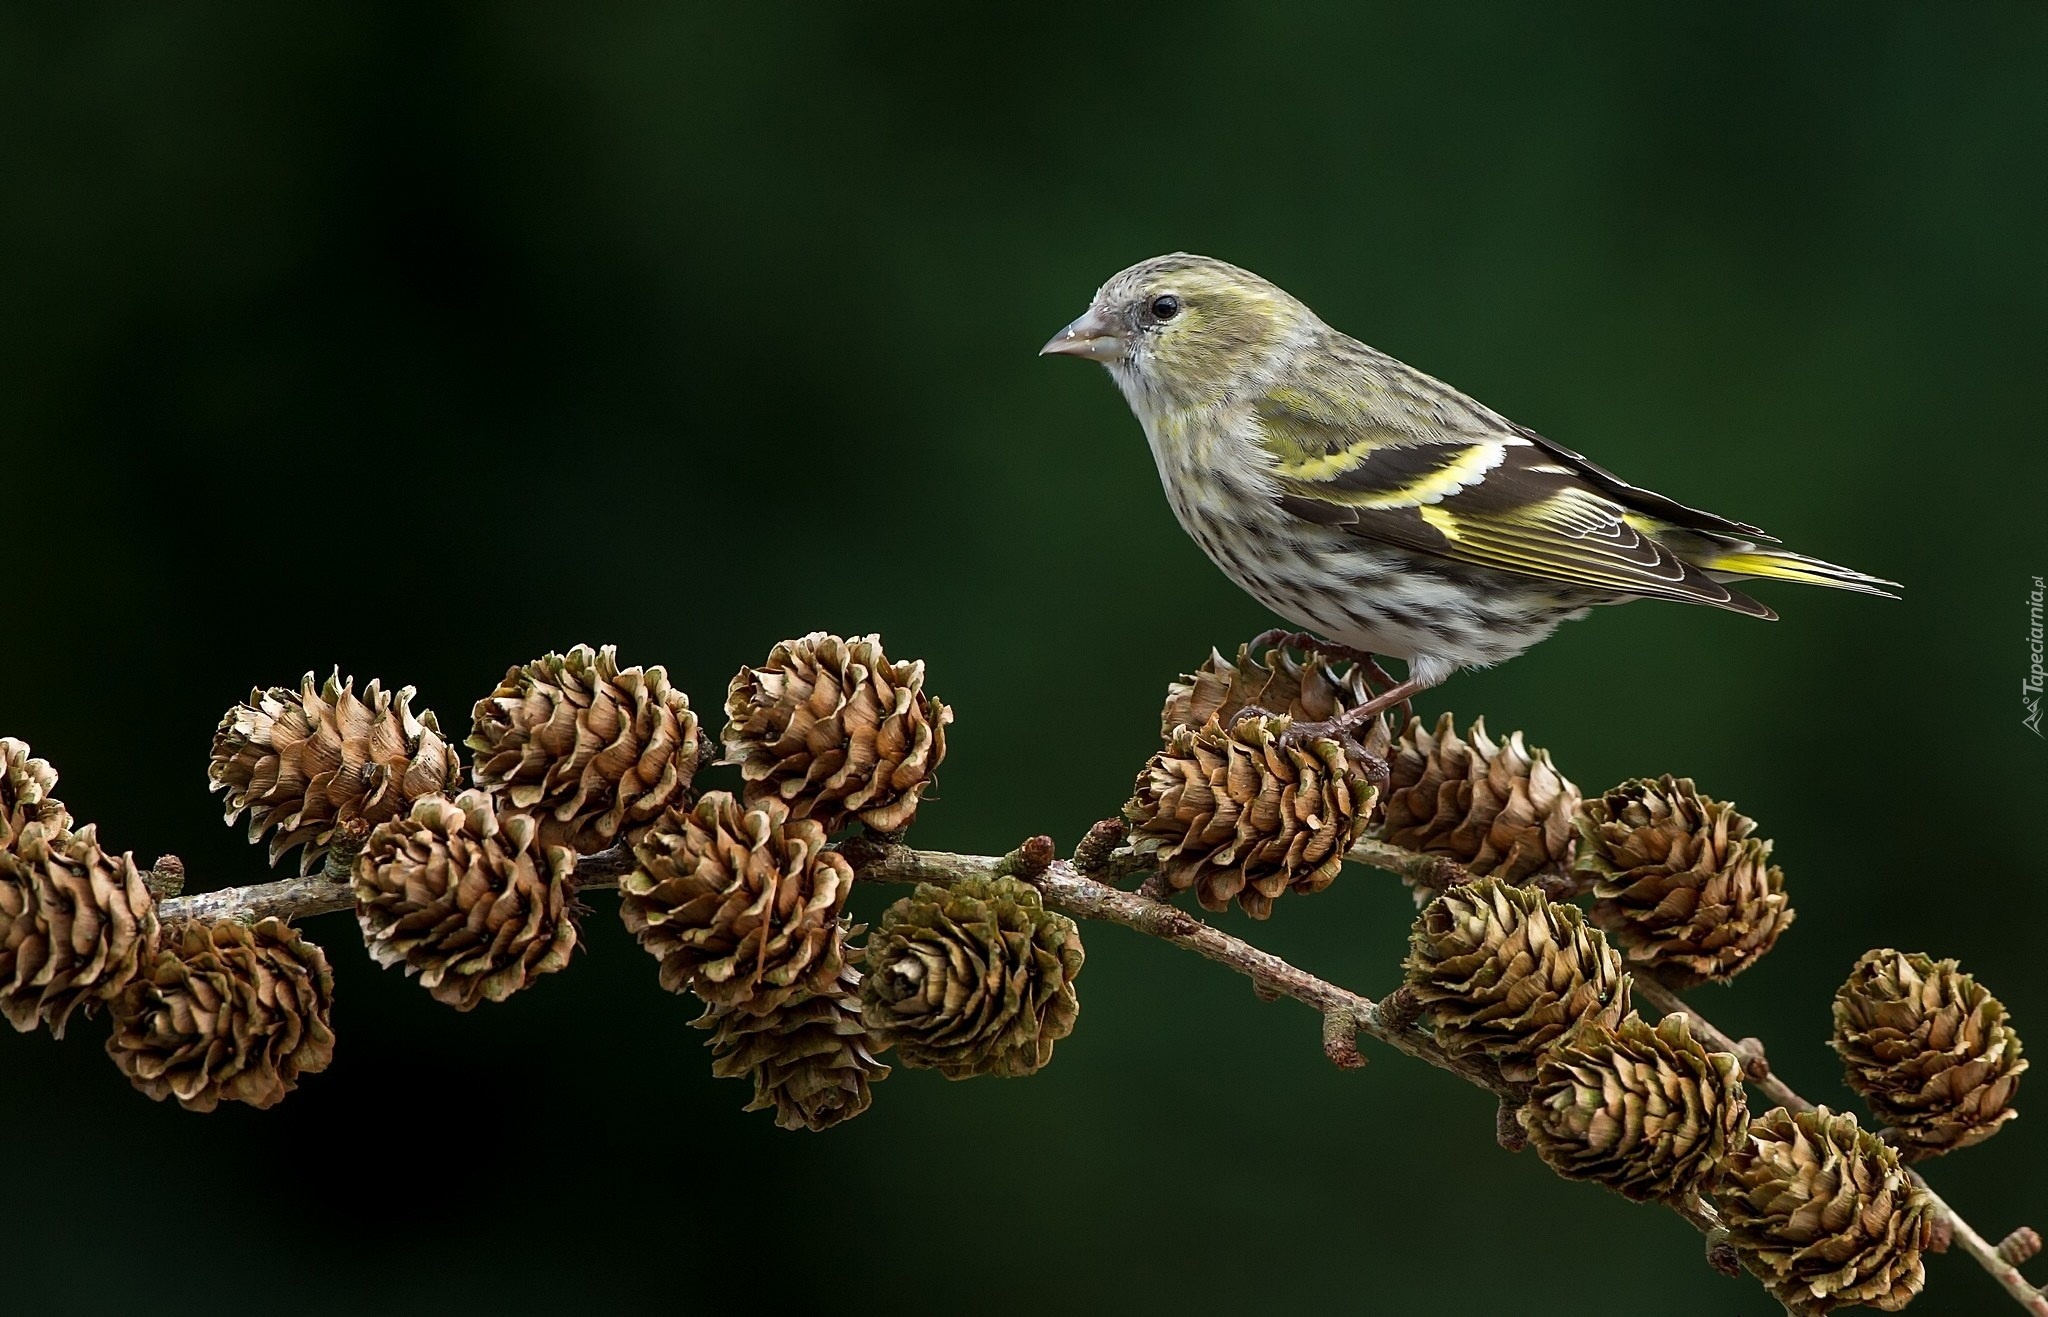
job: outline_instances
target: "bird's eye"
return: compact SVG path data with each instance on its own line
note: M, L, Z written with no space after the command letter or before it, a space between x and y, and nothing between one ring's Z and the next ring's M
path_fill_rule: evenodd
M1163 322L1173 319L1181 311L1181 300L1172 294L1165 294L1155 298L1150 304L1149 311L1154 320Z

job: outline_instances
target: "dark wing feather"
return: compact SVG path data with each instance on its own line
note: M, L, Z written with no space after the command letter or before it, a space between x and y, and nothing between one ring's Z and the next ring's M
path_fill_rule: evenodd
M1657 540L1646 528L1663 518L1653 507L1632 508L1576 463L1551 461L1564 455L1526 435L1425 435L1353 421L1341 427L1282 398L1261 400L1255 410L1277 462L1274 471L1281 506L1296 516L1374 541L1455 561L1605 593L1656 597L1717 606L1764 617L1773 615L1767 607L1725 586ZM1712 519L1737 534L1739 524Z
M1656 493L1633 485L1582 455L1523 426L1506 422L1514 432L1574 469L1591 483L1627 506L1673 525L1750 542L1778 543L1778 539L1753 526L1690 507Z

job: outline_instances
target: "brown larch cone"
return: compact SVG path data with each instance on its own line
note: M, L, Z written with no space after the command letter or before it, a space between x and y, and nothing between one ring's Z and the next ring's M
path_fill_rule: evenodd
M1690 779L1663 778L1631 780L1581 805L1576 821L1581 838L1574 872L1593 884L1593 918L1624 951L1633 970L1647 970L1672 987L1729 980L1767 953L1794 918L1779 869L1769 864L1771 842L1754 837L1755 823L1728 804L1701 795Z
M1013 1077L1031 1074L1049 1062L1056 1042L1071 1032L1080 1009L1074 983L1085 958L1075 921L1044 907L1039 892L1027 882L1003 876L965 879L947 888L925 883L887 909L866 947L867 975L861 986L865 1022L880 1045L893 1048L905 1066L935 1069L953 1080L982 1075Z
M1599 1182L1633 1200L1681 1201L1689 1194L1705 1192L1719 1175L1722 1161L1740 1141L1749 1120L1740 1059L1727 1052L1711 1052L1691 1037L1686 1015L1665 1016L1654 1028L1632 1011L1614 1028L1592 1020L1568 1033L1542 1054L1523 1114L1531 1145L1562 1177Z
M500 794L541 820L540 843L587 854L635 838L668 808L688 809L701 756L700 725L684 693L673 688L663 667L618 667L615 647L578 646L510 668L496 689L473 707L473 729L466 743L474 752L473 778L477 786Z
M1578 788L1556 769L1547 750L1526 748L1519 730L1497 743L1486 734L1483 717L1474 721L1466 737L1459 736L1452 713L1444 713L1432 731L1412 719L1387 756L1390 778L1377 834L1393 846L1454 859L1475 877L1491 875L1516 884L1542 872L1560 871L1568 864L1575 835L1573 819L1581 798Z
M2003 1005L1952 960L1882 949L1861 956L1833 1001L1833 1047L1843 1057L1848 1085L1864 1097L1875 1117L1887 1127L1880 1133L1910 1161L1981 1142L2017 1114L2011 1105L2022 1073L2028 1065Z
M70 815L53 794L58 778L56 771L44 760L33 758L27 744L15 738L0 738L0 849L7 849L29 824L40 823L55 832L67 832L73 823Z
M1374 790L1336 740L1284 743L1290 719L1250 717L1226 724L1213 718L1200 729L1180 725L1141 771L1124 812L1134 853L1158 859L1159 872L1176 891L1193 888L1202 907L1221 912L1233 897L1254 918L1267 918L1274 899L1288 890L1309 894L1327 887L1337 876L1347 852L1364 832L1376 799Z
M818 632L777 644L762 667L741 669L730 685L726 702L725 761L741 766L747 802L779 799L795 818L815 818L830 834L854 820L877 832L897 832L910 825L943 757L951 710L925 694L923 661L891 662L874 635L850 639Z
M1169 739L1181 725L1198 729L1214 717L1227 726L1245 709L1260 709L1271 715L1285 715L1296 721L1329 720L1371 699L1363 669L1355 665L1334 665L1321 654L1312 651L1299 661L1280 645L1256 656L1249 645L1240 645L1234 663L1213 650L1204 665L1169 686L1161 717L1162 738Z
M1421 911L1412 931L1406 969L1407 989L1425 1008L1439 1043L1453 1057L1487 1058L1507 1082L1519 1084L1533 1080L1542 1051L1588 1016L1612 1027L1629 1009L1629 985L1619 957L1575 906L1552 902L1537 892L1489 877L1450 888Z
M641 946L660 961L660 982L671 991L691 990L706 1001L763 1015L799 995L828 991L838 980L844 960L842 912L853 883L853 869L838 852L827 848L824 828L814 819L795 818L774 798L744 806L727 792L710 792L687 814L669 813L635 845L637 868L620 880L622 918Z
M435 795L416 803L408 816L379 825L356 860L353 879L358 919L370 954L383 966L403 966L438 1000L465 1012L485 1000L501 1001L542 975L566 967L578 941L572 853L565 847L540 845L538 820L523 812L496 813L497 797L472 789L454 799Z
M891 1068L874 1057L869 1033L861 1018L860 973L850 964L843 967L837 984L829 991L793 998L764 1015L712 1004L693 1024L712 1031L713 1072L716 1077L750 1079L755 1092L745 1111L773 1110L779 1128L822 1130L863 1113L872 1102L870 1085L887 1077Z
M364 834L375 825L405 813L420 798L456 787L462 767L431 711L411 712L412 686L388 693L373 679L358 698L350 680L334 674L318 687L309 671L297 691L281 687L252 691L248 702L226 712L215 734L209 767L210 789L225 792L225 818L232 825L246 810L251 843L272 831L268 854L273 865L292 847L303 845L301 873L312 872L341 832Z
M1779 1106L1755 1119L1728 1160L1714 1196L1730 1241L1747 1267L1792 1311L1816 1314L1859 1304L1891 1312L1903 1307L1921 1288L1924 1279L1922 1255L1932 1240L1934 1216L1929 1196L1911 1182L1894 1149L1860 1127L1854 1117L1821 1108L1794 1114Z
M142 975L124 989L114 1002L115 1029L106 1046L111 1057L137 1088L157 1101L174 1096L187 1110L211 1111L224 1099L265 1109L296 1087L299 1076L324 1070L332 1058L332 976L324 951L275 917L250 926L233 919L211 922L180 920L165 926L163 944Z
M72 1013L82 1006L90 1013L123 989L145 966L159 939L154 901L130 854L110 855L100 847L94 825L70 832L55 827L55 817L26 825L0 853L0 1010L18 1031L29 1031L42 1021L60 1038Z

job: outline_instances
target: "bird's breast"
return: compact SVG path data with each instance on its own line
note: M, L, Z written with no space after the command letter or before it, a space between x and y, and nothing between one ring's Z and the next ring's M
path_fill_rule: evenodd
M1247 452L1245 427L1255 424L1248 415L1232 415L1234 409L1220 406L1167 412L1145 419L1144 427L1168 501L1183 528L1216 557L1209 539L1236 525L1254 523L1280 527L1288 520L1278 507L1272 481Z

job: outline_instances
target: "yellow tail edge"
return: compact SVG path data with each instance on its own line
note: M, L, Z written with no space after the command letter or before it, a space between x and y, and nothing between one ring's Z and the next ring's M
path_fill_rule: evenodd
M1781 580L1857 592L1887 598L1898 598L1899 584L1816 559L1787 552L1757 549L1744 549L1725 552L1697 564L1709 572L1756 579Z

